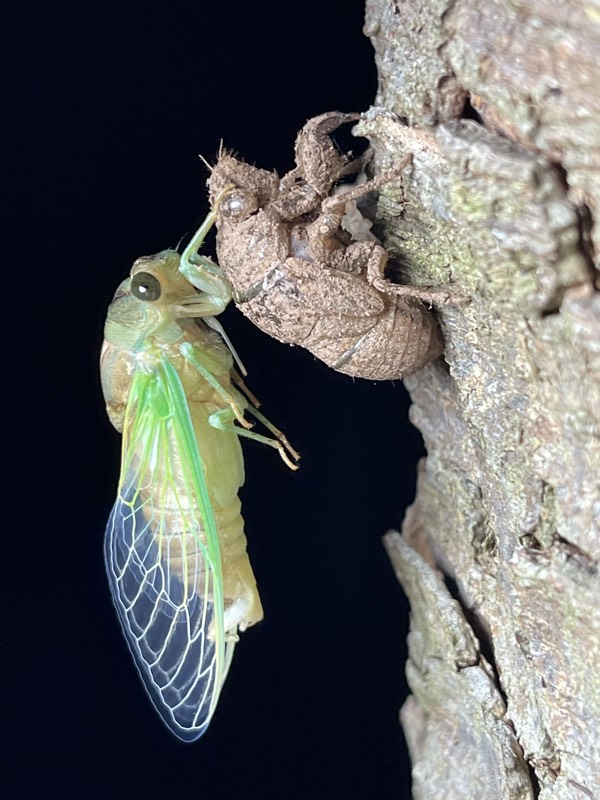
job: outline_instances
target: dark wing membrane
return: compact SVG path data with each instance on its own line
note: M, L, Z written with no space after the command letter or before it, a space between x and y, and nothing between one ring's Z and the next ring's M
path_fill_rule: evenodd
M105 560L114 602L127 642L151 700L168 728L182 741L192 741L201 736L210 722L233 652L234 642L224 640L222 578L217 532L185 398L177 373L169 364L159 363L154 372L133 379L125 422L122 471L118 495L108 523L105 540Z

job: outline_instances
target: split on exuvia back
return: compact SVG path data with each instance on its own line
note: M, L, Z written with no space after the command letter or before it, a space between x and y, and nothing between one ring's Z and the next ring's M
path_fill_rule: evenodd
M262 619L263 612L248 554L238 491L245 478L239 436L252 438L276 448L289 467L299 458L282 433L257 410L234 365L234 351L215 317L231 299L230 287L217 265L197 252L216 216L218 201L181 256L173 249L138 259L117 291L108 312L101 358L102 386L111 423L123 434L121 469L116 499L105 534L105 559L113 600L126 640L145 687L159 715L171 731L183 741L194 741L207 729L230 665L238 633ZM270 435L254 433L245 413L260 421Z

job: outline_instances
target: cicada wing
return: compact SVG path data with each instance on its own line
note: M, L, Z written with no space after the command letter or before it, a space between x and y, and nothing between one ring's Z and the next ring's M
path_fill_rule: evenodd
M127 642L151 700L168 728L182 741L193 741L202 735L210 722L233 654L234 638L223 630L223 598L222 575L217 531L185 396L176 371L168 362L160 362L152 373L134 376L127 407L123 445L123 461L118 495L108 523L105 540L105 560L114 603Z

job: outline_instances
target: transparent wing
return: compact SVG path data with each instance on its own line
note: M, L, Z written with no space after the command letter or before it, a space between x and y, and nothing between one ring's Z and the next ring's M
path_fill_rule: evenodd
M113 599L126 639L149 696L165 724L180 739L191 742L203 734L210 721L233 654L234 640L223 629L223 586L217 531L190 414L181 383L175 370L164 358L151 373L136 373L130 391L123 438L123 459L118 495L108 523L105 540L105 558Z

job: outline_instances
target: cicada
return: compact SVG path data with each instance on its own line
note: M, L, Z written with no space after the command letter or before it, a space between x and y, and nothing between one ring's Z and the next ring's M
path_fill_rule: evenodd
M105 539L105 559L113 600L130 650L145 687L162 720L179 739L192 742L204 733L214 712L239 633L262 619L263 610L248 555L238 491L245 477L239 437L252 438L278 449L284 461L293 469L298 456L281 432L261 414L234 365L235 352L215 316L225 308L232 293L218 266L198 252L216 216L213 209L181 255L173 249L136 260L128 278L121 283L108 310L101 359L101 379L110 422L123 434L121 468L116 501L109 519ZM246 413L263 423L270 435L253 432Z

